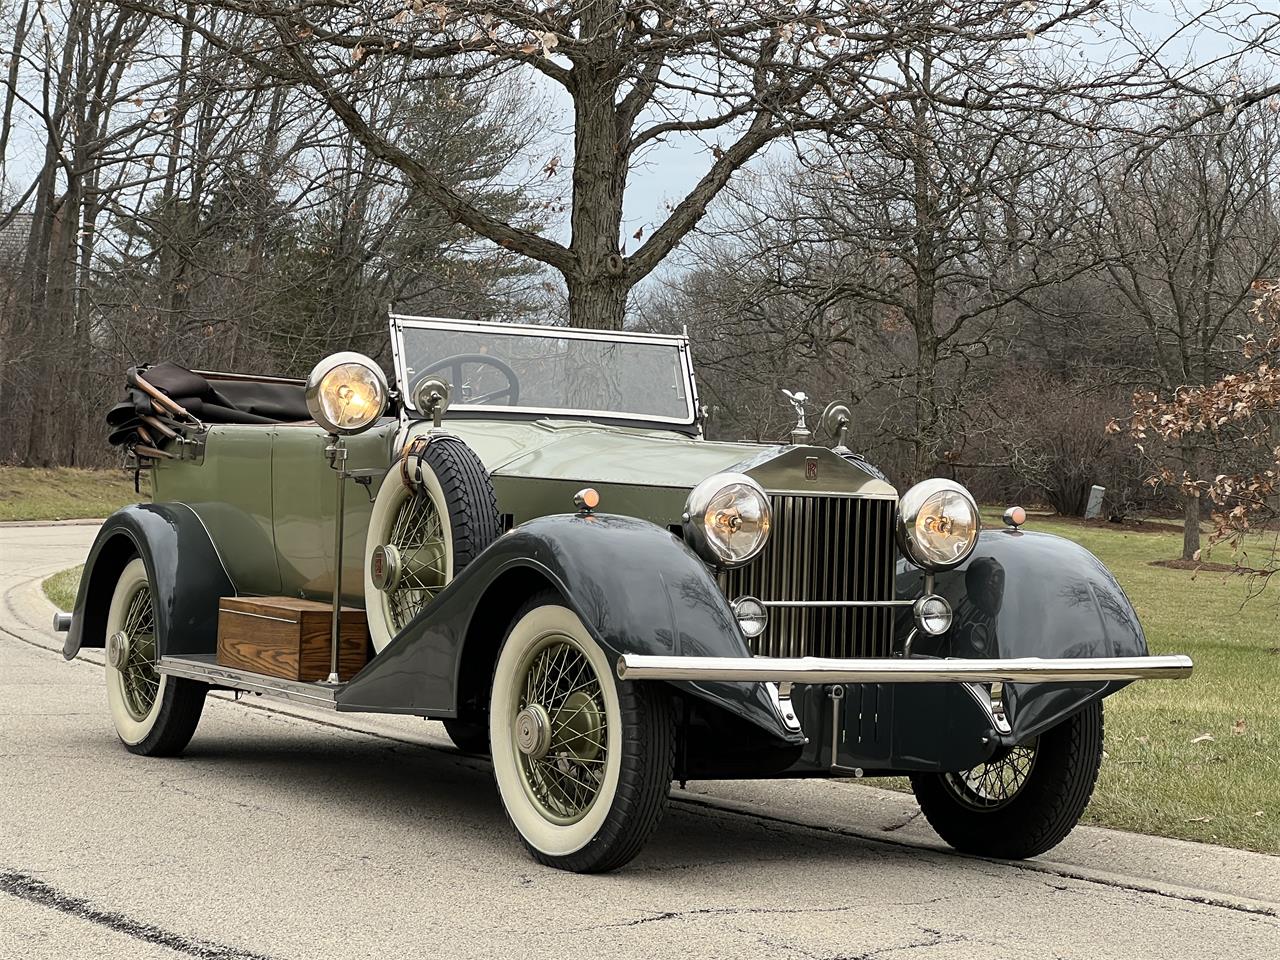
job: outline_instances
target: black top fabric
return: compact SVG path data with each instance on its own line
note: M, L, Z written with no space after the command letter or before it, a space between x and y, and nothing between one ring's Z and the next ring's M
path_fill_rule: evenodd
M232 380L211 381L176 364L162 363L150 366L133 368L129 372L143 377L147 383L175 401L203 422L257 424L306 422L312 419L306 407L303 385L295 384ZM137 439L136 429L141 415L157 415L151 397L132 383L127 389L127 399L107 412L106 420L110 428L109 442L118 445Z

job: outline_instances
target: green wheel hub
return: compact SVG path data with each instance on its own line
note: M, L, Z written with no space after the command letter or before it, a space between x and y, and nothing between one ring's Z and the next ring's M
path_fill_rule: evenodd
M387 544L381 546L383 565L383 592L390 620L395 632L399 632L444 586L447 578L444 528L433 498L425 493L417 493L406 498L397 512Z
M571 824L583 818L599 796L604 778L607 748L607 714L599 676L583 651L569 637L553 634L546 637L522 660L523 675L517 684L518 702L512 705L512 732L525 791L546 819L556 824Z

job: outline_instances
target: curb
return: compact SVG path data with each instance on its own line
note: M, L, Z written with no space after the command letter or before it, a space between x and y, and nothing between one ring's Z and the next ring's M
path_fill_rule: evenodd
M0 528L25 528L73 526L101 525L106 518L73 518L61 520L30 520L0 521Z

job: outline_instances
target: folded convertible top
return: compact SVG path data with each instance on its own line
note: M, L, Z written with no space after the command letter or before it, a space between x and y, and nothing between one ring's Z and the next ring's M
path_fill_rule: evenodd
M267 424L304 422L311 419L306 407L302 383L218 377L215 381L175 364L166 363L129 368L126 399L107 412L106 420L110 429L109 442L114 445L131 444L140 441L153 442L143 417L166 419L172 415L136 382L140 379L205 423Z

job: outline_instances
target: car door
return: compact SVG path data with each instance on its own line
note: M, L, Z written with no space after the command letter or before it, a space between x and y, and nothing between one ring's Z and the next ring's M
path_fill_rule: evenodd
M325 452L331 438L314 423L277 425L271 452L271 481L275 551L278 558L281 594L325 600L333 595L334 524L337 490L337 474L329 465ZM347 470L378 470L368 487L349 479L344 490L343 567L343 602L363 607L363 566L365 562L366 533L372 508L370 492L376 492L391 459L391 448L398 422L388 418L364 433L344 439L348 451Z

